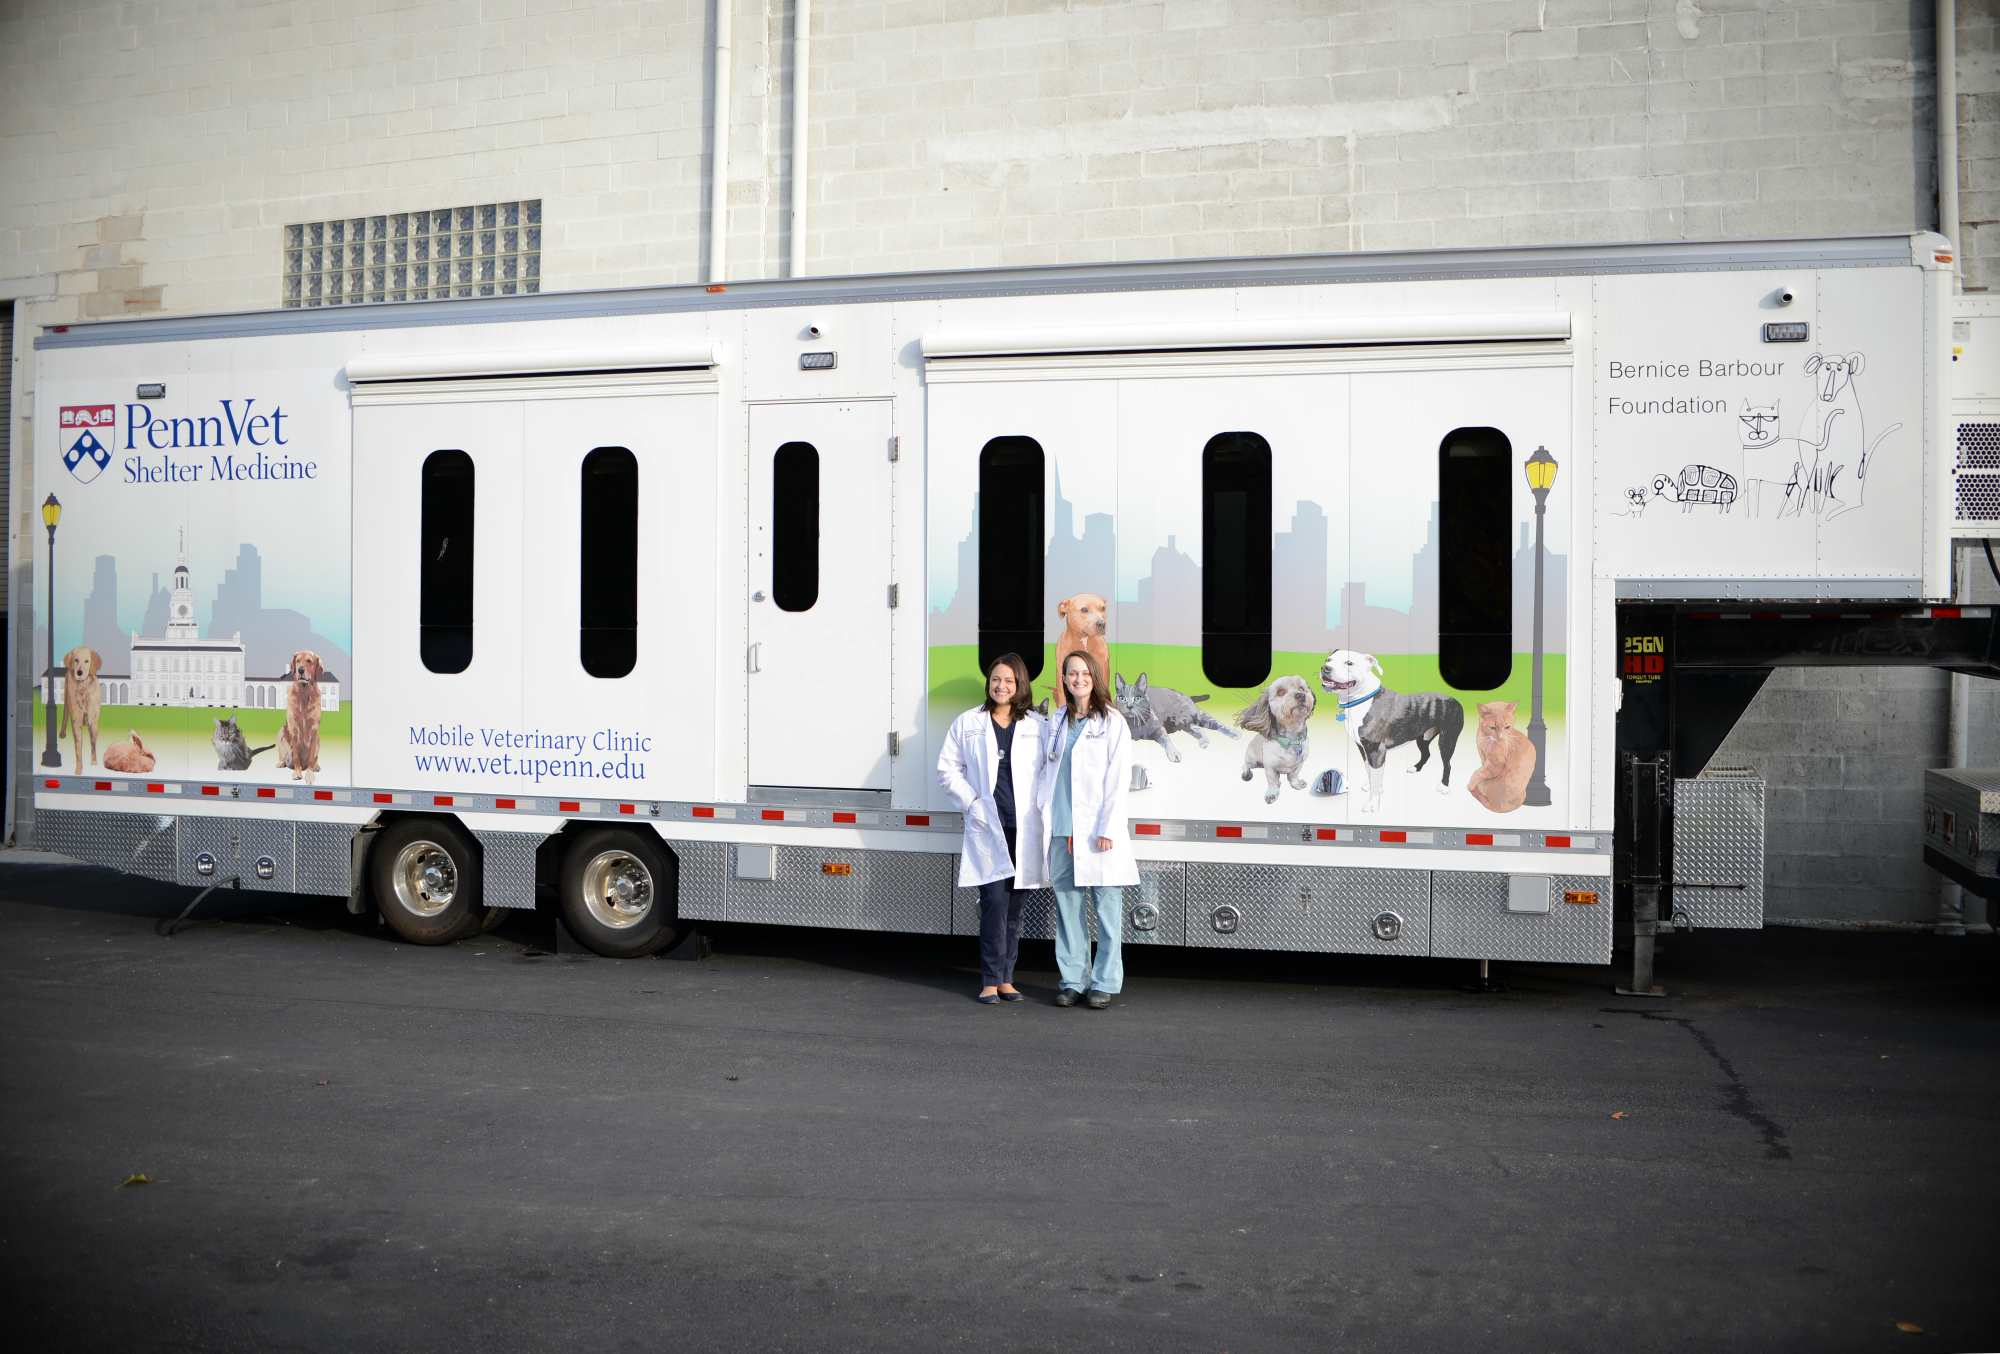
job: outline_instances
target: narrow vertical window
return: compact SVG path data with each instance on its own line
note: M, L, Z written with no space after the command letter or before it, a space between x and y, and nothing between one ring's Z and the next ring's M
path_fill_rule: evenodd
M820 461L816 448L806 442L789 442L778 448L774 456L771 555L773 600L781 610L795 613L812 609L818 598L820 571Z
M978 655L982 673L1000 655L1013 651L1025 660L1031 678L1040 674L1043 665L1045 536L1044 495L1045 455L1037 441L1026 436L1003 436L990 440L981 451L979 469L978 528Z
M1232 432L1216 435L1206 444L1202 459L1203 556L1202 561L1202 663L1205 677L1218 686L1243 688L1261 685L1270 673L1272 637L1271 529L1272 453L1266 440L1253 432Z
M1458 428L1445 437L1439 451L1439 555L1438 594L1440 676L1447 685L1460 690L1493 690L1509 679L1512 662L1512 542L1514 467L1509 439L1495 428Z
M579 657L585 672L600 678L620 678L632 672L636 659L639 506L638 467L634 455L623 447L599 447L584 458L581 470L580 521L580 612Z
M474 533L474 464L463 450L439 450L427 457L421 471L420 656L428 671L457 674L468 669L473 653Z

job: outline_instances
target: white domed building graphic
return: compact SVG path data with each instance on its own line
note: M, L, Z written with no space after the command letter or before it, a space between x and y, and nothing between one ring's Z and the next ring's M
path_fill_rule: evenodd
M255 678L245 673L245 648L240 631L227 638L202 638L194 614L194 599L183 539L174 573L165 635L157 637L130 636L131 705L282 709L290 674ZM323 709L338 709L338 682L330 672L320 681Z

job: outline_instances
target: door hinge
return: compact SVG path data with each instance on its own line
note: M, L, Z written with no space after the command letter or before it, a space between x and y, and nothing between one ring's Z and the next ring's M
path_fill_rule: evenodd
M889 584L887 591L887 604L890 609L896 609L899 604L899 584Z
M891 757L899 756L899 733L892 731L887 734L888 752Z
M900 435L888 437L888 460L893 463L899 461L900 455Z

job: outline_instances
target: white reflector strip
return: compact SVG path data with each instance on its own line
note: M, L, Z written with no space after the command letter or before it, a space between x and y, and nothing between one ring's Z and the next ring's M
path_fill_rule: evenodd
M1482 314L1399 315L1166 324L1136 323L1096 327L946 331L925 334L920 343L926 358L1039 353L1248 348L1522 340L1567 340L1571 335L1571 316L1566 311Z

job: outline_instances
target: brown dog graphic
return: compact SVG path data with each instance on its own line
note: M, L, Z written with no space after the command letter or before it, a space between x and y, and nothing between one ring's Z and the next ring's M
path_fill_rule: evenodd
M73 732L76 749L76 770L80 774L84 766L83 751L84 733L88 731L91 764L96 764L101 704L101 686L97 675L103 664L102 657L90 648L79 646L64 656L64 703L58 736Z
M1064 622L1064 630L1056 645L1055 666L1059 674L1070 652L1087 651L1098 660L1100 671L1109 671L1108 645L1104 637L1107 630L1107 600L1097 594L1081 593L1059 602L1057 609Z
M278 767L294 769L294 779L311 783L320 769L318 758L321 714L321 697L318 683L324 669L319 655L303 650L294 654L289 671L292 680L287 693L287 717L278 741Z

